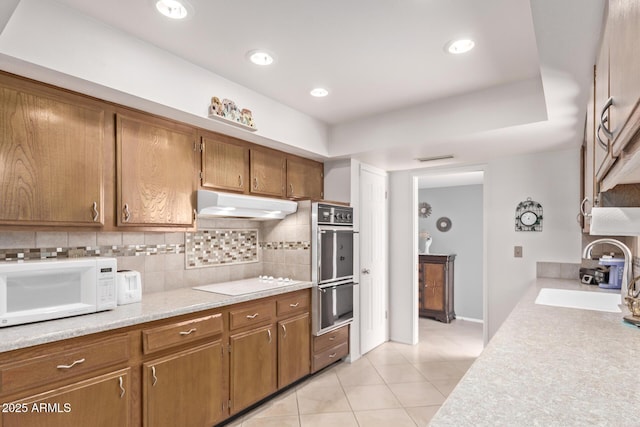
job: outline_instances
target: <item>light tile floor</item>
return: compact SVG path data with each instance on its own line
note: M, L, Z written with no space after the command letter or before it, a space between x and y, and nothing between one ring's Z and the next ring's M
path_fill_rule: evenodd
M435 413L482 350L482 324L455 319L451 324L420 318L419 323L419 344L415 346L389 342L378 347L353 363L339 363L257 408L243 417L228 424L234 427L375 427L382 426L407 427L426 426Z

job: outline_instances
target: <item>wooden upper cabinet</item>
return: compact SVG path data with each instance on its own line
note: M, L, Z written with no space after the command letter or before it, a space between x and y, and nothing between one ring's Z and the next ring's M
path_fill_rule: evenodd
M637 108L640 101L640 36L640 3L636 0L610 0L607 21L607 29L609 33L610 65L609 63L610 94L613 98L610 117L610 128L614 134L613 139L613 156L616 157L621 154L623 148L640 128L638 121L640 113Z
M594 65L592 79L589 92L589 99L587 105L583 149L582 181L583 183L582 192L581 213L583 214L581 218L583 231L585 233L589 233L590 227L590 214L595 202L595 176L594 163L595 137L595 67Z
M104 222L103 157L104 152L106 111L99 103L67 93L1 74L0 81L0 224L90 226L102 226Z
M119 226L171 226L192 227L194 222L195 192L197 186L195 160L195 130L175 123L127 112L117 115L116 131L117 155L117 222Z
M284 189L286 180L285 171L286 166L284 153L273 150L265 150L250 148L250 176L251 178L250 191L253 194L278 197L285 197L285 193Z
M245 145L238 143L222 141L218 138L203 135L201 147L201 162L202 166L201 185L208 188L247 193L249 189L249 148Z
M299 199L307 198L314 199L322 199L324 195L323 190L323 183L324 179L322 163L306 159L294 157L287 157L286 162L286 176L287 180L286 191L286 198Z

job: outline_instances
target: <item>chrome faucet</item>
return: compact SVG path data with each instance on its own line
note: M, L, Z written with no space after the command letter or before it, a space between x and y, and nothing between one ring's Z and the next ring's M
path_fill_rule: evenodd
M629 286L635 287L632 268L632 255L630 249L623 243L615 239L609 238L601 238L587 244L583 252L583 259L591 259L592 248L597 244L610 244L622 249L624 256L624 262L623 275L621 283L621 293L623 300L628 294L629 290Z

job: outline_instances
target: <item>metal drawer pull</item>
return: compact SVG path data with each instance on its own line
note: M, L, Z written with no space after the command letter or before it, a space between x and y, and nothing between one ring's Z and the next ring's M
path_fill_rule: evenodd
M256 313L252 315L247 315L246 318L251 319L255 319L259 314L260 313Z
M270 344L272 341L272 336L271 331L272 330L268 329L268 343Z
M336 337L334 336L336 335L329 337L330 342L331 341L334 341Z
M156 371L155 366L152 366L151 368L153 381L152 382L152 386L155 386L158 380L157 376L156 375Z
M336 357L337 353L335 352L333 353L328 356L329 358L333 358Z
M299 306L299 302L298 302L294 304L290 304L288 305L292 308L295 308Z
M179 332L179 334L184 336L185 335L189 335L194 332L196 332L196 328L191 328L191 329L187 331L183 331Z
M131 215L128 204L125 203L123 207L123 222L129 222Z
M613 105L613 97L609 97L609 98L606 103L601 112L600 117L600 124L607 137L611 139L613 137L613 133L605 124L608 120L608 116L607 112L609 108ZM604 115L607 114L606 116Z
M99 212L97 208L97 202L94 201L92 205L92 211L93 215L92 218L94 222L97 222L99 217Z
M284 324L280 325L282 326L283 332L283 338L286 338L287 333L286 328Z
M78 360L77 360L72 363L69 365L57 365L57 369L70 369L76 365L80 364L85 362L85 358L83 358Z
M119 378L119 387L121 391L120 396L120 398L123 398L125 394L126 391L123 386L123 379L121 375Z

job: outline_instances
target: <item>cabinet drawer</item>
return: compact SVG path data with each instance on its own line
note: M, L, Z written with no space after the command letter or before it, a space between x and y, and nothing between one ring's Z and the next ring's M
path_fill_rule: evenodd
M341 344L323 351L323 352L314 355L312 364L313 364L312 368L313 372L315 372L332 363L348 355L349 351L348 341Z
M308 290L304 290L283 296L277 300L277 316L279 317L302 312L308 311L310 306L310 295Z
M337 345L348 342L349 330L349 326L347 325L340 328L324 334L319 336L315 336L313 341L313 345L314 353L316 354L328 348L337 346Z
M223 333L223 328L222 313L212 315L159 327L143 330L142 334L143 338L143 350L145 354L150 353L178 345L195 341L201 338Z
M45 384L76 377L112 365L128 362L130 355L128 335L122 335L76 348L62 351L53 352L19 362L7 364L0 367L0 393L4 394Z
M276 309L275 301L270 301L243 307L244 308L232 309L230 312L230 329L233 330L253 325L257 325L269 322L275 317Z

